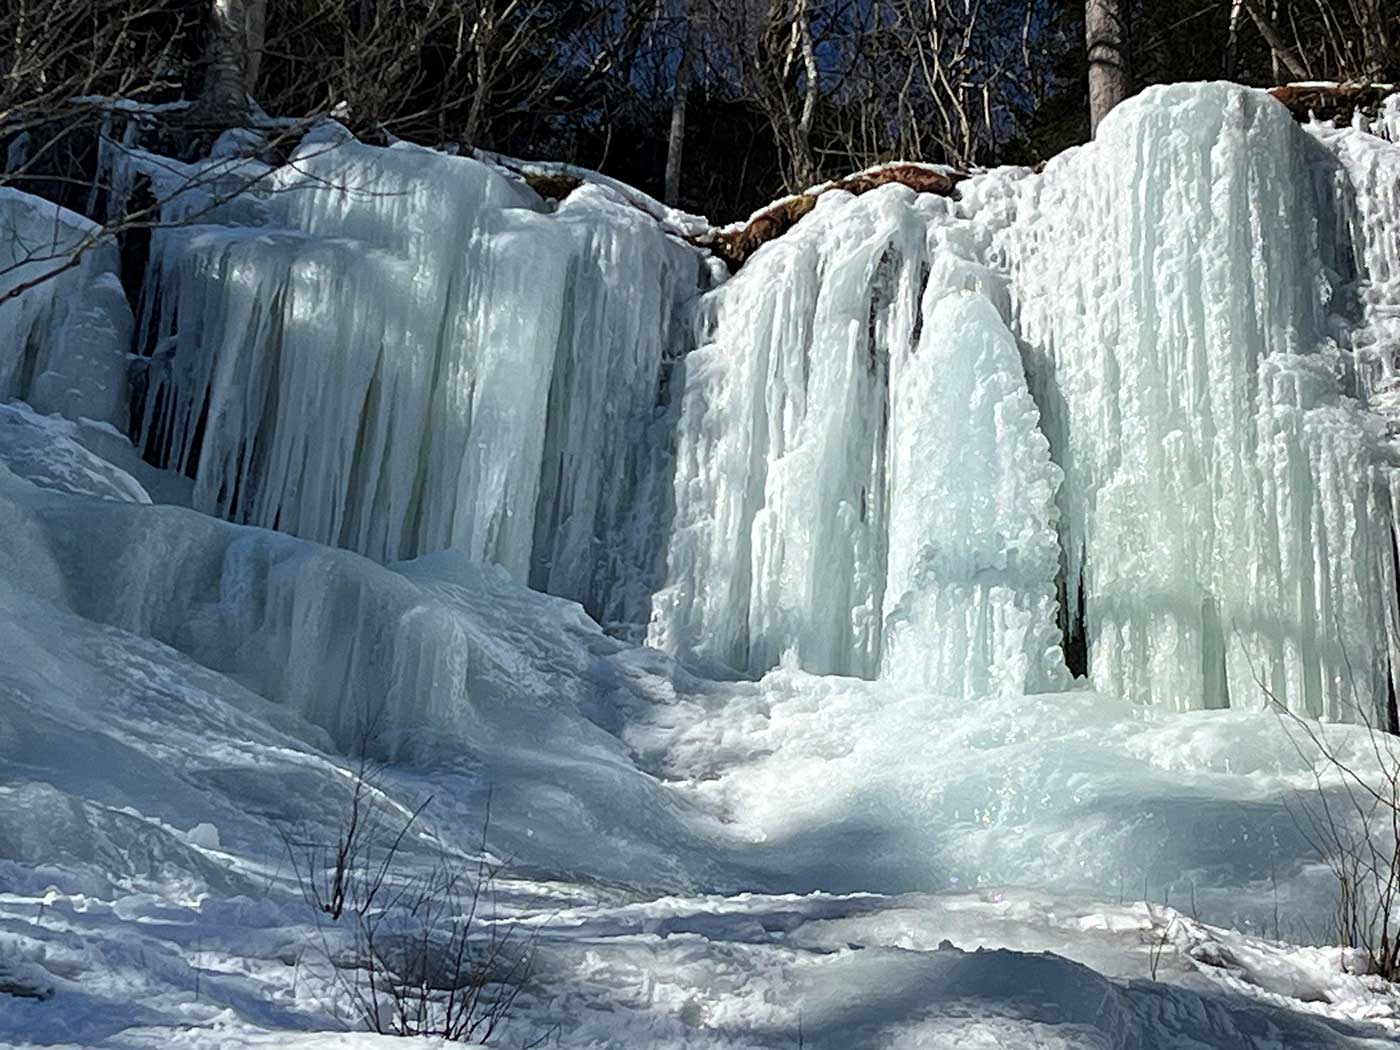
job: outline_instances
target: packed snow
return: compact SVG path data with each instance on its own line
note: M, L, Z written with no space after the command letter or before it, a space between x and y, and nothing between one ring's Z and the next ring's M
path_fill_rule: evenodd
M377 1047L341 978L353 933L308 904L293 867L298 842L335 842L368 751L375 813L408 832L392 878L502 861L479 925L529 944L534 957L497 1045L704 1047L1381 1047L1400 1040L1400 994L1334 941L1334 886L1307 824L1324 800L1354 834L1369 829L1313 734L1365 781L1393 759L1367 726L1393 718L1395 397L1399 146L1368 128L1299 127L1267 96L1221 84L1152 89L1110 115L1099 139L1046 167L977 174L950 200L891 185L857 196L836 190L728 280L674 221L596 179L552 205L491 163L403 146L373 149L324 126L275 169L241 140L180 171L120 139L104 147L121 195L200 172L152 238L134 334L112 244L97 237L72 272L0 303L0 462L0 1045ZM15 228L61 229L51 205L11 193ZM64 238L97 229L63 212Z

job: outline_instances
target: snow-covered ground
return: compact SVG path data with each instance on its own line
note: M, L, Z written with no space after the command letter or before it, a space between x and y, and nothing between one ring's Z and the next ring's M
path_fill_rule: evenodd
M358 765L332 745L318 682L357 703L373 695L322 664L289 683L267 632L283 621L265 574L284 575L302 644L321 652L337 634L374 647L411 622L422 649L451 645L467 668L461 740L403 738L404 760L380 774L385 808L402 815L432 795L398 873L424 871L442 855L473 856L491 798L490 852L508 861L489 917L535 947L534 967L497 1045L700 1047L1328 1047L1388 1045L1400 1035L1400 993L1352 972L1340 949L1285 946L1322 935L1329 886L1289 813L1309 797L1312 767L1291 748L1286 724L1264 712L1151 713L1087 691L966 703L907 689L780 668L757 682L696 679L661 654L608 639L576 607L447 553L384 569L351 553L149 502L135 477L85 449L77 427L8 406L0 436L0 511L7 538L0 594L0 964L0 1043L49 1046L372 1046L326 966L341 932L301 897L282 838L334 840ZM1365 732L1336 726L1334 740L1354 762L1365 762ZM391 660L414 681L443 654ZM179 569L165 578L143 547ZM39 434L51 441L47 464L35 451ZM184 562L176 536L199 556ZM327 659L355 662L344 646Z

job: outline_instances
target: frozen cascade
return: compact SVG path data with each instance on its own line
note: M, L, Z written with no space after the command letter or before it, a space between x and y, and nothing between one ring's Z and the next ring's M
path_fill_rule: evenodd
M701 256L601 189L585 188L551 216L534 193L485 164L405 146L382 149L317 136L273 176L250 225L198 225L159 231L152 243L146 323L154 346L142 432L148 447L197 478L195 505L206 511L360 551L383 561L451 547L582 601L600 617L615 581L647 558L647 541L623 525L652 462L639 450L651 424L674 311L699 285Z
M505 567L516 579L578 601L610 628L649 620L648 641L697 662L758 674L788 659L810 672L913 678L953 695L1052 688L1065 674L1053 642L1057 615L1086 643L1089 675L1104 690L1179 709L1265 704L1264 687L1292 709L1333 718L1388 717L1389 669L1376 653L1398 655L1391 520L1396 333L1394 145L1359 128L1302 130L1264 94L1220 84L1154 88L1117 110L1095 143L1060 156L1040 175L1004 168L965 181L955 202L891 185L858 197L835 191L720 288L695 298L705 279L701 256L604 185L585 185L554 211L500 168L404 146L381 150L319 133L259 191L214 210L206 224L156 232L146 299L143 439L150 451L197 475L195 506L391 560L447 547Z
M1332 217L1348 175L1265 94L1219 84L1152 89L1116 111L1098 142L1057 158L1042 175L1006 168L964 182L957 203L881 190L855 199L836 192L701 305L699 349L685 361L667 585L656 599L649 639L672 652L760 673L790 652L803 669L864 675L915 667L932 689L1035 688L1058 679L1060 659L1039 652L1056 610L1045 590L1049 545L1007 546L1032 565L1003 609L1001 641L1029 662L1004 680L990 670L988 650L954 670L968 606L932 613L921 630L905 614L912 601L937 608L937 584L910 597L898 577L967 537L928 535L939 515L925 510L925 531L892 520L895 505L922 505L983 499L985 523L1007 510L994 498L995 479L957 458L942 477L899 405L917 404L961 446L989 438L992 430L938 383L921 400L915 343L952 353L956 334L920 336L943 289L975 283L999 307L1017 339L1054 459L1064 476L1055 507L1019 507L1031 538L1059 525L1066 630L1087 640L1088 671L1101 689L1176 708L1267 705L1265 690L1294 710L1336 718L1389 719L1386 650L1393 633L1395 574L1388 524L1391 515L1382 420L1355 398L1338 292L1352 231ZM1381 181L1357 202L1369 224L1371 270L1390 274L1396 199ZM1368 332L1393 320L1394 289L1371 280ZM1055 486L1024 453L1002 479ZM902 453L923 469L892 470ZM937 419L956 400L961 420Z
M1061 156L1038 178L1021 179L991 255L1010 272L1016 331L1037 362L1036 386L1054 453L1064 472L1062 528L1070 611L1083 607L1090 673L1100 689L1174 708L1264 705L1266 690L1292 710L1335 718L1385 720L1389 681L1383 659L1395 595L1388 492L1376 470L1380 421L1347 395L1347 360L1332 336L1333 262L1340 248L1329 235L1328 172L1336 163L1267 95L1226 85L1186 85L1151 89L1109 117L1094 144Z
M840 191L823 195L812 215L758 253L733 281L708 296L698 348L685 361L675 477L677 512L668 555L668 584L655 598L651 643L694 658L762 673L790 652L807 671L874 676L877 671L921 678L933 689L958 695L1043 688L1059 681L1064 666L1055 642L1054 582L1057 566L1053 497L1057 480L1012 340L993 301L1006 302L1001 280L971 259L974 249L943 199L889 186L856 198Z
M126 418L127 349L131 338L132 316L120 283L117 244L98 236L98 227L86 218L37 197L6 187L0 187L0 334L0 401L21 397L42 412L120 423ZM66 266L69 257L76 257L76 265Z

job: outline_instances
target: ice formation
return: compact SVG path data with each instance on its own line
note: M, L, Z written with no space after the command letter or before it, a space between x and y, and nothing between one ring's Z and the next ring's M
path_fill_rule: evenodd
M954 207L882 191L820 207L779 244L761 250L732 284L711 295L709 338L686 362L668 586L657 596L653 642L757 672L791 648L806 669L863 674L919 643L886 636L898 601L883 579L922 542L933 551L963 543L965 535L896 535L879 521L907 482L881 464L905 440L897 411L915 325L929 323L910 303L970 269L992 297L1004 300L1057 467L1064 637L1084 640L1090 676L1104 690L1179 709L1279 702L1300 713L1391 721L1387 652L1395 631L1395 576L1385 427L1354 383L1342 296L1350 228L1333 217L1355 166L1341 166L1264 94L1219 84L1154 89L1114 113L1095 143L1057 158L1042 175L999 170L966 182ZM914 499L958 499L980 485L983 523L1034 512L1038 495L1012 509L996 504L993 480L971 465ZM922 630L929 686L958 691L962 673L938 653L963 631L960 609ZM1360 229L1371 223L1368 272L1387 274L1394 186L1358 200ZM1011 633L1043 638L1049 619L1041 568L1004 610ZM1371 277L1370 332L1389 321L1393 292ZM969 663L979 688L990 676L984 647ZM964 403L973 446L989 432ZM1034 688L1046 669L1031 669L1015 687ZM898 322L880 327L889 300Z
M892 381L887 609L882 639L882 677L905 677L955 697L1040 692L1064 683L1064 667L1056 621L1055 581L1059 565L1054 501L1061 476L1039 427L1039 415L1027 388L1017 344L992 303L979 292L946 289L930 281L918 351Z
M627 531L630 514L652 463L645 446L678 302L694 292L701 275L699 253L664 235L650 218L592 186L575 195L553 216L530 190L480 162L407 147L379 149L314 136L289 163L258 183L259 203L242 225L182 225L157 232L151 251L144 339L156 348L147 376L141 432L149 449L197 478L195 502L203 510L350 548L384 561L452 547L583 602L598 616L645 542Z
M1027 347L1053 451L1066 474L1061 493L1069 611L1082 616L1092 677L1105 690L1176 708L1264 704L1264 690L1293 710L1336 718L1387 719L1387 647L1395 600L1390 498L1381 475L1380 422L1353 397L1348 361L1332 335L1335 264L1346 245L1334 239L1328 172L1337 164L1296 126L1285 109L1260 93L1219 85L1155 88L1104 125L1097 142L1053 161L1042 177L1021 180L991 250L1010 273L1016 331Z
M127 405L127 359L132 327L131 312L120 282L117 246L91 220L34 196L0 185L0 400L23 398L42 412L124 423Z
M1069 667L1107 691L1175 709L1280 704L1312 716L1394 721L1390 665L1399 657L1392 520L1397 368L1395 145L1385 139L1393 105L1368 129L1301 128L1265 94L1223 84L1154 88L1114 112L1096 142L1055 159L1042 174L1000 169L965 181L953 201L890 185L857 197L831 190L803 220L713 291L704 258L636 195L593 181L553 209L498 164L410 148L371 149L326 126L277 170L231 152L211 161L197 192L172 193L168 207L200 222L155 233L145 288L138 430L149 456L195 475L196 508L391 560L444 549L503 566L518 581L581 602L596 619L694 663L757 675L787 660L811 672L908 679L959 697L1057 688ZM146 177L169 180L137 151L108 148L121 197ZM254 187L225 201L212 190L251 175Z

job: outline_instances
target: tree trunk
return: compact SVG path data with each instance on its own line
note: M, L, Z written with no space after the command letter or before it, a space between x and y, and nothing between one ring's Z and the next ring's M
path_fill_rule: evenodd
M1232 0L1229 15L1227 48L1224 75L1226 80L1233 80L1237 74L1238 60L1239 28L1242 12L1242 0Z
M1103 117L1115 106L1126 98L1130 91L1130 74L1126 44L1126 25L1122 0L1086 0L1085 20L1091 127L1091 134L1096 134Z
M1365 69L1361 71L1364 78L1371 80L1384 80L1394 73L1395 54L1388 30L1381 0L1355 0L1354 6L1360 26L1363 41Z
M201 119L217 124L233 126L245 123L249 114L248 94L256 79L260 65L264 29L265 0L212 0L203 62L204 78L196 110Z
M690 3L683 3L681 15L683 22L682 50L676 76L665 166L664 195L665 204L677 206L679 198L686 120L686 112L695 44Z
M245 29L244 34L245 50L244 88L246 94L256 97L256 92L264 49L266 21L266 0L244 0L245 18Z
M1267 44L1275 61L1281 63L1296 80L1309 80L1309 74L1303 62L1288 45L1270 19L1267 12L1262 8L1258 0L1242 0L1244 7Z

